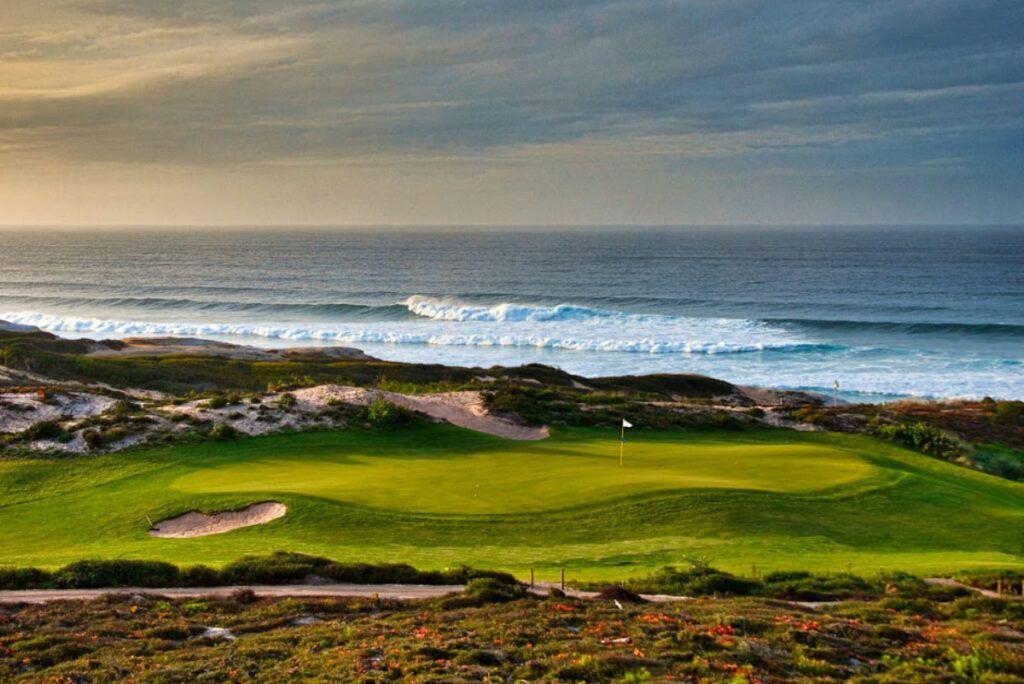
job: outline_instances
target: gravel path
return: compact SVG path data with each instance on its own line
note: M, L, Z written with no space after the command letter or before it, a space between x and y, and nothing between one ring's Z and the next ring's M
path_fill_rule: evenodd
M40 590L16 590L0 591L0 604L25 603L37 604L63 600L92 600L108 594L144 594L164 596L172 598L226 597L241 589L250 589L259 597L327 597L376 598L398 600L407 600L435 598L463 591L464 585L344 584L322 584L318 585L263 585L179 588L145 588L131 587L96 589ZM645 595L644 598L652 602L663 602L687 600L685 596ZM597 593L567 588L565 594L577 598L593 598ZM539 583L529 590L536 595L547 595L549 587L558 585Z

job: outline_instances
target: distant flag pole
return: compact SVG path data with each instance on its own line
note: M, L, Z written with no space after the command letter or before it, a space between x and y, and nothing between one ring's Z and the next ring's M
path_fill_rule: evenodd
M625 428L632 428L634 425L623 418L620 433L620 466L624 465L623 464L623 460L625 439Z

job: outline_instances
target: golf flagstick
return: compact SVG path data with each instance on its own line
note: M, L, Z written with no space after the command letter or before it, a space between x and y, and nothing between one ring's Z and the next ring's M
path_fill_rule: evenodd
M620 433L620 454L619 465L622 466L623 464L623 460L625 437L625 429L633 427L632 423L623 418Z

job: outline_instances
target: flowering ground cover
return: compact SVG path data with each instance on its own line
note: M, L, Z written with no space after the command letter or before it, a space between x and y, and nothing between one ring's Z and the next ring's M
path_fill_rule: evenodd
M773 599L705 598L667 604L648 604L563 598L523 598L479 605L460 597L423 602L257 599L243 592L228 599L171 600L147 596L108 596L92 602L66 602L35 606L7 606L0 609L0 678L4 681L90 682L113 681L191 682L214 681L404 681L421 682L498 681L601 682L686 681L771 682L784 681L947 682L1024 682L1024 602L968 596L942 601L893 595L869 602L851 601L810 608Z

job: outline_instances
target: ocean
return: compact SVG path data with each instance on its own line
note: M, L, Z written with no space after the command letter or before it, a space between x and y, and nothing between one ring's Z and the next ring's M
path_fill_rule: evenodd
M737 383L830 392L836 380L846 400L877 401L909 396L1024 398L1024 227L734 227L511 229L432 228L150 229L0 229L0 319L37 326L62 336L105 338L146 335L198 336L261 346L346 345L385 359L478 366L544 363L586 376L681 372L706 374Z

